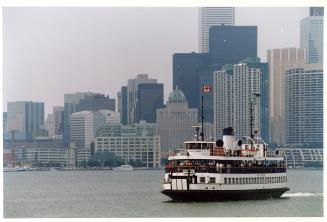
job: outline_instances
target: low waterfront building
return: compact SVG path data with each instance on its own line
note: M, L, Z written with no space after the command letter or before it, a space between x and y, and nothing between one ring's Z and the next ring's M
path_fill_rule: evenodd
M155 124L149 124L142 121L140 123L131 126L127 126L119 124L114 125L112 124L106 124L98 128L96 133L95 144L95 152L100 151L111 152L120 157L126 162L132 161L136 161L141 162L147 167L154 167L156 168L160 166L160 136L155 135Z

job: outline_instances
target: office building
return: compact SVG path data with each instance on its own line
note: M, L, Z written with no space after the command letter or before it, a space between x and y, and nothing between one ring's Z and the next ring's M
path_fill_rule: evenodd
M40 102L22 101L16 102L8 102L7 105L7 132L15 131L17 138L26 139L32 139L38 136L43 133L44 125L44 103Z
M285 104L284 99L285 95L284 90L284 85L285 71L289 68L298 65L306 63L306 49L290 48L285 48L281 49L272 49L267 51L267 60L269 67L269 94L270 102L269 100L270 114L270 131L270 143L283 144L284 118L284 108Z
M203 84L213 86L213 72L221 69L224 64L235 64L249 57L257 57L257 26L229 26L221 25L219 26L211 26L209 30L209 53L176 53L173 57L173 87L179 86L179 87L184 93L190 107L196 108L200 111L201 107L201 97ZM206 93L204 100L204 114L205 121L213 123L214 119L213 109L214 111L213 93ZM199 121L201 118L200 113L199 114Z
M76 106L76 110L77 112L82 111L93 111L95 112L99 110L110 110L115 111L115 99L110 99L109 96L110 95L106 96L104 94L100 94L96 93L96 94L87 95L86 94L84 98L81 98Z
M323 7L311 7L310 10L310 16L307 17L301 20L300 35L300 47L302 48L306 48L307 50L307 62L310 63L318 63L323 64L323 32L324 20Z
M120 157L127 163L130 161L135 161L140 162L146 167L154 167L156 168L160 166L160 136L155 134L155 125L146 123L142 121L139 123L137 123L132 126L126 126L119 124L116 125L108 124L101 126L97 131L95 141L95 152L102 151L111 152Z
M135 79L130 79L128 80L127 89L127 123L129 124L133 124L137 122L137 102L138 88L139 84L146 83L157 83L157 81L156 79L148 78L148 74L138 74Z
M95 93L87 92L79 92L75 93L69 94L64 94L64 129L63 136L64 144L66 144L68 146L70 142L70 129L69 118L72 113L77 112L77 111L76 107L80 100L85 98L87 94L88 95L92 95Z
M241 61L246 58L251 57L257 57L257 26L228 26L222 25L220 26L212 26L209 31L209 49L210 63L213 65L217 65L219 69L226 64L235 64Z
M201 7L199 10L199 50L201 53L205 53L209 51L209 28L212 26L223 25L234 25L235 21L235 8L233 7Z
M214 136L215 140L222 138L222 133L224 128L232 126L233 128L233 111L234 113L233 106L233 66L226 64L222 70L216 71L214 73L214 82L213 86L214 102Z
M175 53L173 56L173 86L174 88L178 87L182 91L185 96L187 101L188 101L189 107L194 108L200 108L200 97L199 92L202 88L199 89L199 80L198 71L201 67L206 68L209 64L209 58L207 53L197 53L191 52L193 53Z
M27 141L15 141L14 145L11 140L4 140L4 153L8 154L12 154L11 151L13 144L15 150L15 164L23 166L46 166L44 165L53 166L57 166L74 167L74 157L75 153L73 147L68 149L64 145L61 139L35 139ZM7 161L6 165L13 166L13 161L11 156L10 161Z
M163 108L163 99L164 93L163 84L152 83L147 83L145 84L139 84L138 86L137 99L137 107L136 105L137 111L136 115L137 119L136 119L138 123L142 120L147 122L148 123L155 123L156 121L156 110L160 108Z
M285 145L293 145L301 147L319 148L323 146L323 68L321 64L307 64L293 67L286 70L285 75Z
M261 137L264 141L268 143L269 141L269 128L270 130L269 123L269 99L270 101L269 94L269 67L268 63L261 63L260 58L256 57L249 57L242 61L241 62L241 63L245 63L249 68L256 68L260 69L260 92L259 90L260 96L259 98L260 102L260 133Z
M234 128L235 136L237 139L241 139L245 136L249 136L257 131L257 136L262 137L262 117L265 113L262 109L260 97L254 96L258 93L261 97L261 75L262 75L260 67L256 68L255 66L259 66L260 60L251 59L246 60L241 63L233 65L226 65L222 70L214 72L214 97L215 117L214 130L216 135L216 139L222 139L222 129L230 126ZM251 104L252 102L253 116L254 119L251 132ZM249 64L245 63L250 60Z
M120 120L121 120L120 114L119 112L115 112L110 110L99 110L98 112L103 115L105 124L120 124Z
M97 112L87 111L83 111L79 112L71 113L70 120L71 143L72 142L76 143L77 148L89 148L91 143L94 139L94 135L97 127L101 125L105 122L104 116Z
M127 88L126 86L122 86L121 88L121 92L119 92L120 94L119 98L120 98L119 106L118 110L119 109L121 120L120 120L123 125L127 125Z
M192 126L198 125L198 113L197 109L191 108L188 107L188 103L183 93L180 89L176 88L170 93L166 107L161 109L157 109L157 133L161 138L161 152L168 152L169 150L182 148L185 140L192 139L194 134L196 133Z

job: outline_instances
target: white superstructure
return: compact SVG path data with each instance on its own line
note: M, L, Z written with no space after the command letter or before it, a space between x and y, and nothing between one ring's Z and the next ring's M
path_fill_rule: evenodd
M194 140L185 142L185 149L172 151L169 157L169 161L165 168L165 174L162 193L170 197L175 200L193 201L232 200L278 198L289 189L287 185L286 165L283 153L268 151L267 146L260 138L254 137L246 137L242 140L236 141L234 138L233 128L224 128L224 134L223 139L216 142Z

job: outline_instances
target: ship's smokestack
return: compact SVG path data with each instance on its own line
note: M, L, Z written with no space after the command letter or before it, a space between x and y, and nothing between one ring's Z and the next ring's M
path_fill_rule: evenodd
M235 148L235 141L234 132L232 127L227 127L229 128L224 128L223 131L223 139L224 145L227 151L228 150L234 150Z

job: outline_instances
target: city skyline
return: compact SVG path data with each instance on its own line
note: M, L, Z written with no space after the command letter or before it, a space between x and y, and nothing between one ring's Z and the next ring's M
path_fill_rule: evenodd
M45 114L51 113L52 107L63 105L64 94L69 93L90 91L91 92L108 94L112 98L116 98L117 93L127 80L132 78L141 73L148 73L150 78L157 78L158 82L164 84L165 100L172 89L172 55L177 52L198 52L198 7L190 8L83 8L79 9L75 8L4 8L4 81L3 110L7 110L7 101L40 101L45 103ZM309 15L308 7L284 8L235 8L235 25L258 25L258 56L265 62L267 49L289 47L299 47L300 20ZM122 18L121 25L108 34L104 25L112 28L116 18ZM132 20L139 23L140 32L128 35L122 34L137 30L129 25ZM271 23L271 18L262 17L267 11L271 13L276 12L279 16ZM60 32L66 27L73 28L65 33ZM275 39L266 38L273 33ZM133 40L142 43L135 46ZM141 58L137 58L137 52L142 54ZM75 85L70 82L78 79ZM18 61L22 66L16 66ZM33 90L28 86L33 84ZM93 38L94 42L87 42ZM13 53L18 56L12 58ZM93 32L87 29L92 27ZM167 36L167 30L171 32ZM256 20L259 16L261 21Z

